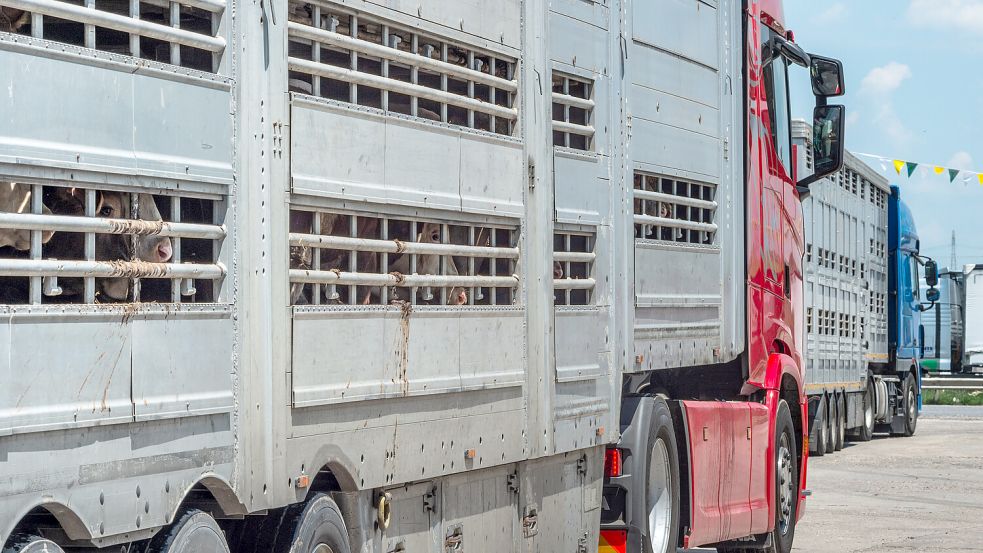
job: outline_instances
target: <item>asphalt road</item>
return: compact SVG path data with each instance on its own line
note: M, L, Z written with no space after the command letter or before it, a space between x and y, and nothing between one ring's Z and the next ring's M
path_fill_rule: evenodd
M807 504L806 512L797 529L794 551L800 553L830 553L983 552L983 407L949 407L925 406L915 436L908 438L875 437L871 442L850 444L840 452L820 458L810 458L808 484L813 493Z

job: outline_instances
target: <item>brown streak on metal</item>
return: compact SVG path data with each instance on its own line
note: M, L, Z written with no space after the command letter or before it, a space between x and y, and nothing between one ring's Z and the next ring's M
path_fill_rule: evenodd
M404 242L398 239L393 239L394 244L395 242L396 248L396 252L397 254L401 254L405 252L406 246Z
M393 277L396 281L395 286L402 286L405 280L405 276L401 273L395 271L388 274ZM405 306L404 309L405 311Z
M162 221L112 219L107 221L110 226L112 234L125 234L142 236L155 235L162 233L164 229L164 222Z

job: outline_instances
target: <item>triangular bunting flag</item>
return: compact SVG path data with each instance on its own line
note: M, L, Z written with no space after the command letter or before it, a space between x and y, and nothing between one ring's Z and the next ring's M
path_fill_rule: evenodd
M904 168L905 164L905 162L900 160L894 160L893 163L896 171L900 176L902 168Z
M918 166L918 163L914 162L908 162L906 163L907 167L908 177L911 178Z
M939 166L935 166L934 169L935 174L940 175L945 171L945 168Z
M983 173L977 175L979 181L982 186L983 184Z
M950 183L954 182L954 181L957 177L960 171L955 169L948 169L950 179Z

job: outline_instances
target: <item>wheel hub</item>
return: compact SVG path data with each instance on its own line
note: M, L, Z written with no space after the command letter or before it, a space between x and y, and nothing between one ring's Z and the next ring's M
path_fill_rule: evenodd
M779 529L782 535L786 535L791 527L793 504L795 496L794 490L796 485L793 481L792 460L791 450L787 434L783 434L780 440L776 470L779 476Z
M672 500L670 470L670 462L667 448L664 441L660 437L654 444L649 464L648 495L647 499L649 539L654 552L666 551L671 533Z

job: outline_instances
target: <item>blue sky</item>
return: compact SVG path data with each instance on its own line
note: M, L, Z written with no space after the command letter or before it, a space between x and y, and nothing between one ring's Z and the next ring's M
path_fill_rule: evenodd
M983 172L983 0L897 0L823 1L789 0L785 2L787 26L795 33L796 41L808 51L840 58L845 64L848 94L841 99L848 111L847 146L848 150L955 168ZM950 233L956 231L959 263L983 263L983 188L975 176L968 186L961 183L961 177L950 185L947 174L940 176L920 167L912 179L898 176L889 162L885 175L902 189L902 197L912 209L920 235L923 253L938 259L941 267L950 265ZM795 117L811 116L813 101L807 88L793 90ZM875 170L881 171L880 163L868 161ZM800 78L804 86L806 80L804 70Z

